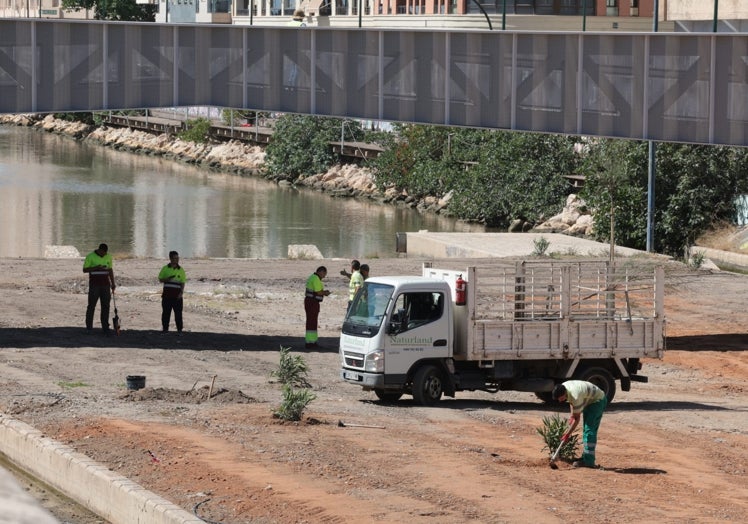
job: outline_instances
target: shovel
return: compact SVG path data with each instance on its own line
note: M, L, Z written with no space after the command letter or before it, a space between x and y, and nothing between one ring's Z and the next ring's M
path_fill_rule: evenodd
M560 453L561 449L565 443L562 440L556 450L552 455L550 459L550 463L549 464L552 469L558 469L556 462Z
M340 420L338 422L338 426L341 427L351 427L362 428L381 429L385 429L385 427L383 426L369 425L357 424L342 422L344 421Z
M120 334L120 317L119 319L116 303L115 293L113 291L112 296L114 306L114 310L113 327L115 334L119 336Z

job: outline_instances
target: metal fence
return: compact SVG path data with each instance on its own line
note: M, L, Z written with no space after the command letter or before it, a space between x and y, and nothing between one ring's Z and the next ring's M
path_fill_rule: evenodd
M154 24L88 21L30 20L0 20L0 113L84 111L203 105L391 121L711 144L748 146L748 34L623 33L567 33L354 29Z

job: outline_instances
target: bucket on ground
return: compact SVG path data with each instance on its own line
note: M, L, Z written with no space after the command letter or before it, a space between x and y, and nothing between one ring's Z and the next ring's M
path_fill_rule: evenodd
M128 375L126 378L127 390L136 390L143 389L145 386L146 377L141 375Z

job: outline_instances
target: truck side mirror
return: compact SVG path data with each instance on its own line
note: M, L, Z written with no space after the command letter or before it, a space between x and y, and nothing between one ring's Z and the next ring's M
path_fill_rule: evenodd
M388 323L387 334L397 334L405 330L405 326L407 326L407 317L406 313L404 309L398 309L392 316L390 322Z

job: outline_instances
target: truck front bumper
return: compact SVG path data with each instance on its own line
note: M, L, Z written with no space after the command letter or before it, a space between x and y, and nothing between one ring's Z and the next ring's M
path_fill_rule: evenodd
M342 369L341 372L341 378L348 383L355 384L369 388L379 388L384 387L384 375L382 374L364 372L352 370Z

